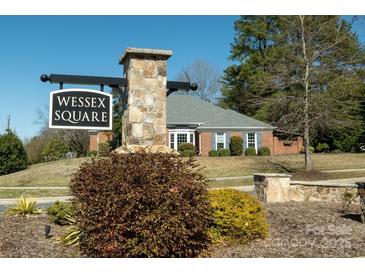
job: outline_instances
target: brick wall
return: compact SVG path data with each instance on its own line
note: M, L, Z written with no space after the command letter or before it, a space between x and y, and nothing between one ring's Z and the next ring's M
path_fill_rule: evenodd
M274 153L274 147L273 149L274 144L273 133L270 131L266 131L268 132L261 132L261 147L268 147L270 150L273 155Z
M97 134L92 134L94 135L90 135L89 138L89 151L96 151L97 149Z
M296 154L298 154L303 145L303 139L299 136L297 140L294 140L290 146L284 145L284 141L280 140L276 137L273 136L273 132L269 131L261 132L261 147L268 147L273 155ZM212 150L211 145L211 136L212 132L195 132L195 139L197 150L199 149L199 141L201 145L200 156L209 156L209 151ZM234 136L238 136L242 138L242 131L230 131L230 137ZM166 133L167 146L168 144L168 129Z
M111 132L98 132L98 133L90 135L89 138L89 151L97 151L98 145L104 143L108 141L112 141L112 139L113 137Z
M284 140L279 140L279 138L275 136L273 144L274 144L273 154L276 155L294 154L298 154L303 146L303 139L302 137L298 137L297 140L292 140L290 145L286 145Z
M211 149L211 132L200 132L201 146L201 156L209 156L209 152Z

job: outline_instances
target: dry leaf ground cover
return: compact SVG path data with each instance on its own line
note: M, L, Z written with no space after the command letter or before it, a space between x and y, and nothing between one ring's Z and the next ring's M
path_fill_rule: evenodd
M206 256L215 257L238 257L242 258L251 257L352 257L365 256L365 225L360 223L359 206L355 205L349 214L345 215L340 211L341 206L337 204L309 203L285 203L281 204L266 204L267 218L270 225L270 233L268 238L264 240L257 240L246 245L217 246L211 248ZM0 257L78 257L79 255L76 249L62 246L56 242L56 238L64 232L65 228L49 223L47 215L34 216L26 218L20 217L9 217L4 214L0 214ZM44 235L44 224L50 224L52 238L47 239Z

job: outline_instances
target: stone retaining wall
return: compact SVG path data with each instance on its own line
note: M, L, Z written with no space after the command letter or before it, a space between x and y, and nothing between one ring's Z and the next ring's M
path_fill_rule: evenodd
M342 199L341 200L342 195L346 192L350 192L356 195L358 191L355 184L353 187L343 186L323 186L317 185L319 186L308 184L298 184L294 185L290 185L289 194L289 201L304 202L308 201L323 202L333 202L340 203ZM359 197L356 197L355 202L359 202Z
M263 174L254 174L255 189L255 193L259 200L265 202L288 202L292 201L299 202L313 201L318 202L341 202L342 195L346 192L351 192L358 196L355 201L356 202L362 201L365 207L364 197L365 193L365 182L362 183L338 182L340 180L332 180L311 182L305 181L291 181L291 176L286 174L261 173Z

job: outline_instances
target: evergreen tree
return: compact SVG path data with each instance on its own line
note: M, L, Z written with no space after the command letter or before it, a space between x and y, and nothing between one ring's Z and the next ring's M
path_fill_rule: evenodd
M3 175L15 172L21 170L26 169L28 165L27 159L27 155L22 142L17 136L17 135L8 129L4 135L0 135L0 175Z
M253 115L282 129L303 135L305 140L306 154L306 170L311 170L309 147L311 140L327 139L335 145L338 138L348 133L359 134L362 124L360 115L361 107L360 103L364 95L364 69L365 59L364 49L351 29L352 24L339 16L244 16L235 23L236 36L232 48L231 58L239 63L227 68L225 72L223 94L221 105L229 107L249 115Z

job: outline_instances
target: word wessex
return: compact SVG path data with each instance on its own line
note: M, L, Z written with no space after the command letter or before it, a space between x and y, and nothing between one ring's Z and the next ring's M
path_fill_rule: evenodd
M63 128L108 130L112 130L112 95L100 91L84 89L65 89L51 92L50 97L50 107L49 128Z

